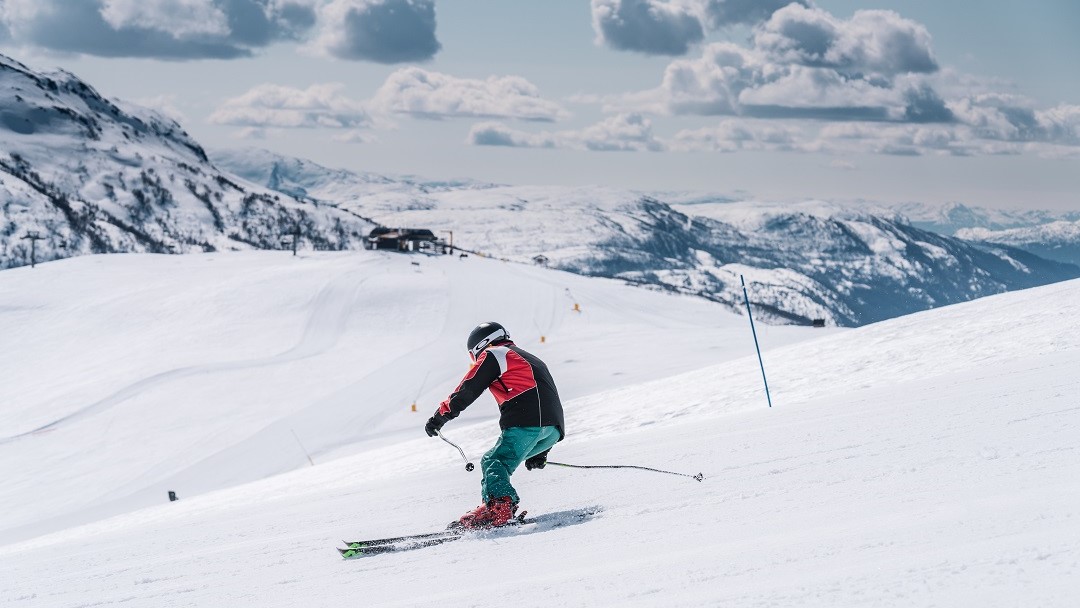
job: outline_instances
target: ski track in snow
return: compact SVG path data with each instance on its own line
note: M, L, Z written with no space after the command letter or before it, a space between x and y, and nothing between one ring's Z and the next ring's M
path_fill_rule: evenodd
M347 273L328 284L319 291L312 305L312 310L299 342L284 352L269 357L240 361L215 363L174 369L151 376L129 385L107 397L96 402L79 408L67 415L29 431L0 439L1 444L40 433L94 414L98 414L121 402L165 384L190 377L275 366L323 354L335 346L351 313L356 296L365 279L352 273Z

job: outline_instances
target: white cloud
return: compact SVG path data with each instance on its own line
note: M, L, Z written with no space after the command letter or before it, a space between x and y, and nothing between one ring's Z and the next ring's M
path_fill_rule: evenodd
M472 145L517 147L528 148L551 148L560 147L557 136L550 133L534 134L510 128L503 124L495 122L485 122L474 125L470 130L466 142Z
M534 148L554 148L596 151L663 151L666 145L653 135L651 120L639 114L620 114L581 130L533 133L512 129L502 124L488 122L474 125L466 141L473 145L500 146Z
M799 127L771 125L762 121L742 121L730 119L710 127L677 132L670 148L680 151L701 151L730 152L752 150L810 151L812 145L806 143L803 131Z
M429 118L471 117L476 118L508 118L533 121L554 121L567 117L568 113L557 103L541 98L538 89L524 78L513 76L493 76L484 80L460 78L415 67L401 69L391 74L376 93L372 101L373 105L385 111Z
M771 106L793 108L872 108L903 109L902 93L890 87L878 85L863 79L845 77L834 70L801 66L792 66L774 79L740 91L738 101L740 106Z
M211 123L250 127L355 129L374 127L374 120L361 103L353 100L343 94L344 85L335 83L315 85L302 89L270 84L260 85L237 97L228 100L209 117Z
M223 36L229 34L230 30L225 13L210 0L103 0L100 12L105 21L113 28L135 27L162 31L177 38L201 35Z
M698 0L705 14L708 27L715 29L738 24L754 24L769 18L776 11L788 5L807 5L807 0Z
M365 60L389 64L431 59L442 48L436 37L436 21L434 0L332 0L318 11L323 28L314 43L314 47L333 57L349 60Z
M849 19L840 19L819 8L793 2L777 10L770 4L768 18L754 27L748 46L725 42L707 45L698 58L679 59L669 63L658 88L629 94L605 104L607 110L652 112L680 115L722 115L753 118L882 121L922 123L951 123L957 119L933 85L938 66L932 52L930 36L924 26L890 11L858 11ZM741 2L723 4L724 8L743 15L753 5Z
M578 140L587 149L597 151L663 151L664 145L652 135L652 121L640 114L619 114L571 135L568 137Z
M704 26L699 13L691 3L665 0L592 0L592 21L598 44L605 44L615 49L634 51L651 54L674 55L685 54L691 46L704 38Z
M770 119L810 119L832 121L876 121L922 123L953 123L958 119L934 86L939 81L955 88L957 80L955 73L939 76L926 27L890 11L858 11L850 20L839 19L819 8L793 3L773 12L770 18L756 26L748 46L725 42L706 45L699 58L676 59L668 65L658 88L601 100L606 111L631 111L678 115L723 116Z
M240 129L233 134L233 137L237 139L250 140L263 140L267 138L268 131L269 130L257 127L244 127L246 128Z
M852 18L847 20L839 19L822 9L792 4L775 12L770 19L754 29L753 46L767 55L772 62L831 68L844 73L874 74L888 77L905 73L931 73L939 69L931 48L931 38L924 25L902 17L893 11L877 10L856 11Z
M776 10L792 2L802 3L806 0L591 0L592 26L596 34L596 43L620 50L659 55L684 55L693 45L702 41L706 32L737 24L754 23L767 18Z
M817 135L819 143L822 148L835 153L868 153L905 156L938 155L963 156L997 154L1016 154L1023 150L1023 145L984 140L968 126L960 124L936 125L904 125L873 123L837 123L824 126Z
M170 94L156 95L158 96L139 98L132 101L137 104L156 111L180 124L187 122L187 118L176 106L176 95Z
M336 142L358 144L364 144L377 142L378 138L368 132L357 130L348 130L332 136L331 139Z
M1046 140L1080 147L1080 105L1061 104L1050 109L1036 112L1036 120L1043 132Z
M15 44L61 52L111 57L144 57L180 60L209 58L228 59L251 56L255 51L280 41L297 39L307 34L315 26L314 0L3 0L0 4L0 31L6 30L8 39Z

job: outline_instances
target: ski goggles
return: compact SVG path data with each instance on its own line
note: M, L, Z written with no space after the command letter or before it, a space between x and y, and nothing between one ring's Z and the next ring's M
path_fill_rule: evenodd
M509 340L509 335L505 330L500 328L495 330L490 334L482 339L469 350L470 356L474 362L479 357L480 353L492 343L498 341Z

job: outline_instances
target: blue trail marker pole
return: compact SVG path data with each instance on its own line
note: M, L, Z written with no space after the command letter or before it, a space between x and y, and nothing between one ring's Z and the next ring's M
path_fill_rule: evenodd
M752 317L745 281L743 275L739 275L744 295L744 300L746 304L748 316L751 326L760 367L761 367L764 384L769 407L772 407L770 394L768 386L757 336Z

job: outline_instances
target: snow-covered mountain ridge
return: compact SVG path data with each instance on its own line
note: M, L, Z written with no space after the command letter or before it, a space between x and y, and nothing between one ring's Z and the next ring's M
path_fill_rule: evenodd
M910 203L890 205L885 207L897 213L914 226L950 235L966 229L983 229L994 231L1038 226L1060 221L1080 221L1080 211L1056 211L1044 209L994 209L962 204L956 202L942 205L931 205L924 203Z
M1074 221L1057 220L1032 226L998 230L983 228L967 228L957 231L956 236L967 240L988 243L995 243L1029 251L1045 258L1080 265L1080 220Z
M796 205L720 202L668 202L651 193L610 188L515 186L478 183L438 183L356 174L265 151L213 151L214 161L251 181L336 205L385 225L431 228L445 237L452 231L457 246L495 257L529 263L540 254L554 267L592 276L613 277L644 285L703 296L739 308L742 296L738 275L745 274L753 286L759 312L781 322L806 323L819 317L840 325L858 325L974 298L1080 276L1080 268L1043 259L1023 251L995 244L973 243L910 226L898 213L874 213L818 202Z
M298 229L309 245L322 249L341 249L357 246L357 240L371 225L351 214L302 202L287 195L247 183L212 166L202 147L175 122L149 110L100 96L91 86L66 71L39 72L0 54L0 269L29 264L31 244L22 237L37 234L36 257L40 261L91 253L118 252L186 252L281 247L282 237Z

